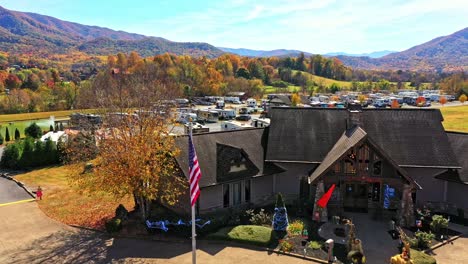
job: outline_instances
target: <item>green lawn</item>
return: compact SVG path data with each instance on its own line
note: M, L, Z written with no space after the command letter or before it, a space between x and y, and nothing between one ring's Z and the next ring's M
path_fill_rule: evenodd
M49 116L53 116L56 118L68 117L71 114L76 112L80 112L91 113L95 111L94 109L88 109L86 110L65 110L61 111L43 112L30 113L12 114L8 114L0 115L0 123L5 123L19 121L31 120L42 119L47 119L51 117Z
M442 114L444 119L443 124L444 128L449 131L468 132L468 103L467 105L461 106L445 107L441 107L439 108Z
M228 227L222 228L215 233L210 234L206 237L210 239L225 240L234 241L249 244L263 246L267 246L277 241L274 231L271 228L262 226L248 225L241 225L234 227Z

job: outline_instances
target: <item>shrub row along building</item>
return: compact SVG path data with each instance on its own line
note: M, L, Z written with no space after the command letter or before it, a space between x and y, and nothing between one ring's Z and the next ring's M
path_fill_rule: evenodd
M327 207L329 215L340 214L346 210L368 212L379 216L400 217L405 198L419 205L429 202L452 203L461 208L468 208L468 202L463 197L468 185L468 134L446 132L442 125L443 118L439 110L391 109L386 110L353 108L345 109L291 108L281 107L271 109L271 124L269 128L210 133L194 135L194 142L202 172L200 184L201 192L198 207L201 213L220 209L246 205L259 206L274 203L274 194L281 192L288 201L309 201L313 203L317 186L323 183L325 191L334 183L336 187ZM184 174L188 174L187 137L179 137L176 142L181 151L177 161Z

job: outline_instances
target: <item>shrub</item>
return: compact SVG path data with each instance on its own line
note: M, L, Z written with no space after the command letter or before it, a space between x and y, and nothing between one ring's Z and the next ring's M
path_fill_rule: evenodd
M435 235L431 233L423 232L420 231L415 233L416 243L417 241L417 248L424 249L428 248L430 244L435 237ZM413 241L410 241L412 247L416 246L415 243L414 239Z
M32 123L32 124L25 128L25 135L36 139L41 137L42 135L42 131L40 127L35 123Z
M18 129L16 127L15 132L15 140L19 140L20 138L20 133Z
M8 142L10 141L10 138L8 126L6 129L5 136L5 141Z
M308 247L315 250L320 249L321 249L323 245L322 242L318 241L310 241L308 245Z
M265 225L270 226L272 222L272 216L265 212L265 211L262 207L258 213L255 213L253 209L248 210L245 212L246 214L249 218L250 223L253 225L261 225L259 226Z
M122 219L116 218L114 217L105 223L105 227L107 232L110 233L112 233L120 231L122 227L121 220Z
M291 252L294 248L294 244L292 242L285 240L280 240L279 243L279 250L285 252Z
M293 235L301 235L304 228L304 223L300 220L295 220L294 222L290 223L287 229L290 234Z
M0 144L1 146L4 142L4 141L3 134L2 136L0 132Z
M18 169L18 163L20 159L21 153L20 145L18 143L14 143L6 146L2 155L1 161L0 165L4 168Z
M280 81L274 81L270 84L273 86L276 87L285 88L286 88L290 85L286 82L282 81L278 80Z
M118 204L120 205L116 208L115 214L115 218L122 219L122 220L126 220L128 217L128 211L122 204Z
M442 228L447 228L448 226L448 219L445 218L441 215L433 215L432 217L432 221L430 225L432 231L436 233L439 233Z

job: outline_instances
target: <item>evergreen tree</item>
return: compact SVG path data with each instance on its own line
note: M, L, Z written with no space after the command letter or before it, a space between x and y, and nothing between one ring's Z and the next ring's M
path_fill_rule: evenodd
M64 127L61 121L59 124L59 127L60 131L64 131Z
M6 128L5 137L5 141L8 142L10 141L10 136L8 127Z
M53 132L54 130L54 129L53 125L50 125L49 128L49 132Z
M36 162L36 164L40 164L40 165L44 164L46 159L45 148L44 143L40 140L38 140L35 142L33 154L34 159Z
M25 135L36 139L41 137L42 135L42 131L40 127L35 123L32 123L31 125L25 128Z
M2 134L0 132L0 144L1 146L4 142L4 139Z
M50 139L46 141L45 146L45 164L43 165L50 164L55 164L59 162L59 158L57 148L55 142L54 142Z
M6 168L17 169L18 167L18 162L20 158L20 144L18 143L13 143L15 144L10 144L6 146L3 152L0 164L2 168Z
M15 140L19 140L20 138L20 132L17 127L15 130Z
M28 137L22 142L23 146L23 150L19 163L20 166L24 168L25 167L31 167L36 165L36 161L35 161L33 152L34 150L34 139L30 137Z

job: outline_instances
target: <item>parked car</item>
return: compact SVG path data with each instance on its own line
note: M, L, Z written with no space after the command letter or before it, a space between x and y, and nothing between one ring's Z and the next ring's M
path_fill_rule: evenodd
M247 121L251 119L251 116L247 114L242 114L238 116L237 115L236 120L243 121Z

